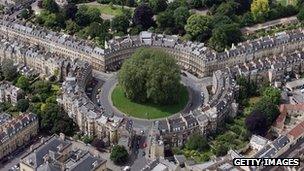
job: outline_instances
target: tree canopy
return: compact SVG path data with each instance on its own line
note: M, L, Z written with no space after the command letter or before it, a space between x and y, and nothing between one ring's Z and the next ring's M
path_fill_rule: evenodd
M180 71L179 67L176 63L175 59L166 53L161 50L157 49L144 49L144 48L136 51L132 56L132 57L124 62L118 76L118 81L125 93L126 97L134 101L139 102L145 102L149 101L158 104L172 104L178 101L181 87L180 80Z
M17 105L17 109L22 112L25 112L29 107L29 101L26 99L20 99L19 101L18 99Z
M25 91L29 90L30 86L30 84L28 78L24 76L20 76L17 81L16 86L24 90Z
M185 30L192 40L200 41L204 41L208 39L211 35L212 25L212 21L210 16L203 16L199 14L193 14L188 18L187 23L185 27Z
M59 10L59 8L57 4L54 0L43 0L42 3L43 8L51 12L58 12Z
M154 21L152 17L153 17L154 14L152 9L146 4L142 4L136 8L134 12L133 19L133 23L138 26L145 30L149 28L154 25Z
M121 165L127 162L128 160L128 156L129 156L127 151L124 146L117 145L113 147L110 155L110 159L116 164Z
M247 128L251 133L259 135L265 135L267 133L268 127L267 118L263 111L259 110L255 110L245 119L245 123Z
M17 74L18 75L17 71L17 67L15 66L13 61L10 59L4 59L2 63L2 73L5 79L9 81L11 81L16 78Z
M202 136L198 134L195 134L191 136L190 137L187 141L185 145L187 149L192 150L196 150L200 152L201 152L208 149L209 147L207 140Z

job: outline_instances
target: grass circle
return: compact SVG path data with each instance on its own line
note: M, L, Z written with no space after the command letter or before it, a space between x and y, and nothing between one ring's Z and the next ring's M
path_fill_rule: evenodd
M162 105L150 103L139 103L133 102L125 96L123 90L118 84L114 89L111 95L111 99L113 103L114 106L120 111L124 113L128 116L130 116L143 119L155 119L167 117L171 115L179 112L184 109L189 99L187 88L183 86L181 89L181 94L178 103L170 105Z

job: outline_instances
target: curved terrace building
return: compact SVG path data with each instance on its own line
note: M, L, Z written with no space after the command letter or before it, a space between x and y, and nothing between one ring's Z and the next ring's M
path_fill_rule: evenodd
M50 31L38 26L28 25L15 21L13 22L2 19L0 22L0 34L10 38L16 38L20 40L46 48L48 51L59 54L72 59L79 59L90 63L95 70L103 71L117 69L123 60L129 57L137 48L144 47L160 48L173 55L177 60L179 65L184 69L197 74L200 77L211 76L214 71L227 67L272 55L292 52L302 47L304 42L304 35L303 30L295 30L284 32L278 34L240 43L234 46L229 50L219 53L207 47L202 43L190 42L185 42L179 39L178 36L173 36L143 32L136 36L126 36L112 39L106 42L105 49L95 46L87 41L64 34Z

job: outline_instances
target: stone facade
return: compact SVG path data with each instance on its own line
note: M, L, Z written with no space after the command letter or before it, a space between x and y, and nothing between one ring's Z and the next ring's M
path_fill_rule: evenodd
M24 95L22 90L20 88L16 87L10 83L8 82L3 81L1 82L0 83L0 102L8 102L14 105L16 105L18 100L22 98L23 94Z
M45 48L49 51L73 59L78 58L91 64L93 69L103 71L117 69L124 59L128 58L135 50L141 47L149 47L162 49L175 57L179 65L184 69L191 71L201 77L211 75L215 71L224 68L254 60L258 60L262 58L283 53L293 52L302 48L304 36L303 30L295 30L279 33L273 36L269 36L254 40L240 43L234 46L229 50L219 53L207 47L203 43L189 42L181 41L177 36L161 35L148 32L142 32L137 36L126 36L113 39L107 42L104 49L98 47L84 40L78 39L72 36L67 35L46 30L38 26L26 25L20 22L14 21L0 20L0 34L9 38L16 38L21 41L40 46Z
M38 124L38 120L37 116L31 113L24 113L15 118L11 119L8 120L0 125L0 159L8 155L14 151L19 147L23 146L24 145L32 139L30 138L32 138L37 135L39 125Z

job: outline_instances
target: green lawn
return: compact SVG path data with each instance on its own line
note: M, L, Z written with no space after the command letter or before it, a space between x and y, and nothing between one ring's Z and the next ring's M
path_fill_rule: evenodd
M123 13L122 8L120 7L112 7L112 8L108 5L103 4L97 5L92 5L88 4L87 6L89 6L91 8L95 8L99 9L99 10L102 14L113 15L113 16L122 15Z
M118 108L117 109L126 114L134 117L146 119L153 119L166 117L178 112L182 110L186 105L188 101L188 92L186 88L187 87L183 87L179 103L172 105L158 105L150 103L141 104L133 102L127 98L126 98L122 89L120 86L116 86L112 93L112 99L113 105Z

